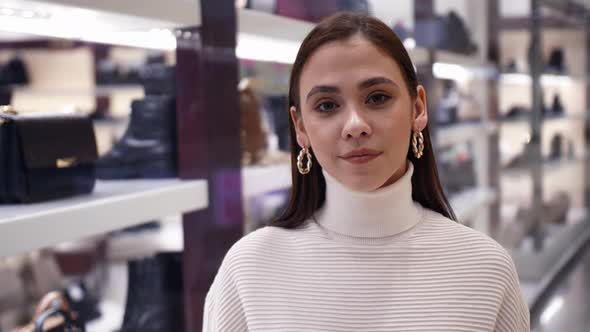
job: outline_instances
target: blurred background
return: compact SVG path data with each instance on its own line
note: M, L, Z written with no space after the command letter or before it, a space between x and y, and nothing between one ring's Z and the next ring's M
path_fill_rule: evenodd
M291 183L287 100L289 73L302 39L323 18L343 10L367 13L381 19L403 40L428 95L429 124L443 186L461 222L494 238L512 254L531 315L533 331L587 331L590 324L590 229L587 218L590 195L589 133L590 1L584 0L179 0L104 0L0 0L0 105L11 105L0 109L0 331L35 331L32 323L53 306L63 307L86 331L200 331L204 298L225 253L238 238L269 223L285 206ZM46 323L59 330L63 320Z

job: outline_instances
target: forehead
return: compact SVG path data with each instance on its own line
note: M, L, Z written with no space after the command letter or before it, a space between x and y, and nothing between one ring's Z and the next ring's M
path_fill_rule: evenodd
M400 68L396 61L388 54L360 35L356 35L346 40L331 42L321 46L311 55L304 67L300 79L300 93L304 93L316 85L323 85L323 84L340 86L348 84L356 84L359 82L371 77L382 76L390 79L395 82L400 86L405 86Z

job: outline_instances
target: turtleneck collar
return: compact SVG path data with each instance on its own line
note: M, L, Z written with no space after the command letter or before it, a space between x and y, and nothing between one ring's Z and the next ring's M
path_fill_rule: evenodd
M392 184L371 192L357 192L349 189L323 170L323 174L326 181L326 200L324 206L318 211L316 219L320 226L330 231L341 235L365 238L378 238L392 236L408 230L420 222L422 216L420 205L412 200L412 184L411 180L414 168L412 163L408 161L407 171L402 177Z

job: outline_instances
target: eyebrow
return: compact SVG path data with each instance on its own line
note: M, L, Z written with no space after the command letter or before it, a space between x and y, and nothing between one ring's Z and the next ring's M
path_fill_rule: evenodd
M308 99L315 94L320 93L336 93L341 92L339 88L335 86L331 86L321 85L319 86L314 86L307 95L306 100L310 100Z
M366 80L365 80L358 85L360 89L365 89L372 86L380 84L390 84L394 85L398 87L396 83L389 79L385 77L374 77Z
M365 80L358 84L359 89L365 89L375 85L384 84L389 84L393 85L397 88L400 88L396 83L389 79L384 77L374 77ZM306 100L310 100L308 99L315 94L320 93L337 93L341 91L337 86L320 85L318 86L314 86L306 96Z

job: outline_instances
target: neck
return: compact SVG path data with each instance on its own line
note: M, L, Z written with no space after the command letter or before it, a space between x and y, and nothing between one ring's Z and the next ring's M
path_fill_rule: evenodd
M393 183L371 192L358 192L350 190L330 175L324 169L323 173L326 180L326 200L324 205L317 214L317 221L323 227L338 234L357 237L377 238L395 235L410 229L420 221L420 210L418 204L412 200L412 185L411 180L414 169L412 163L408 161L406 172Z

